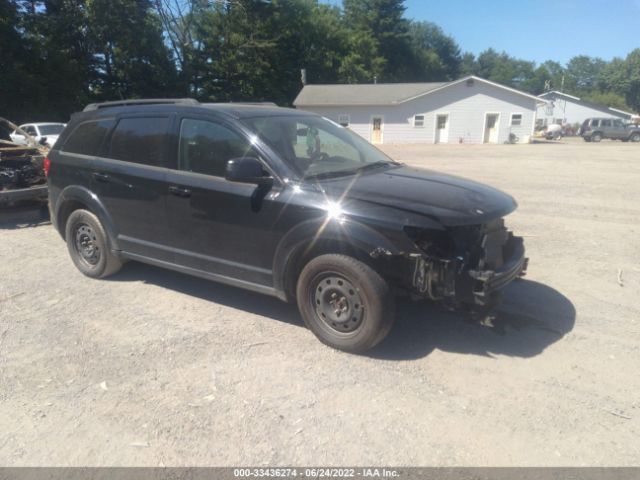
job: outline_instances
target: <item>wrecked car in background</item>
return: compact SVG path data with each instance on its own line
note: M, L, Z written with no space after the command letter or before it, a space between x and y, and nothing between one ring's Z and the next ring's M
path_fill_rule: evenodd
M39 144L51 148L55 143L60 135L64 130L67 124L61 123L55 123L50 122L46 123L33 123L20 125L19 129L20 129L29 134ZM11 134L11 140L17 144L26 145L28 142L27 138L16 129Z
M0 207L10 205L16 202L28 200L47 200L47 188L45 170L45 158L49 148L36 142L36 140L27 133L8 120L0 117ZM12 132L16 132L24 137L26 144L22 145L12 141L11 136Z

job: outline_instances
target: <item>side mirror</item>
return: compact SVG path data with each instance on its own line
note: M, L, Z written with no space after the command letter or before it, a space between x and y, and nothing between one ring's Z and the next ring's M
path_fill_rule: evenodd
M45 145L47 145L47 137L45 136L40 138L39 143L40 144L44 146Z
M241 183L247 183L256 184L260 186L271 186L273 183L273 177L265 175L262 163L257 159L253 157L239 157L241 158L232 159L227 162L225 178L229 181Z

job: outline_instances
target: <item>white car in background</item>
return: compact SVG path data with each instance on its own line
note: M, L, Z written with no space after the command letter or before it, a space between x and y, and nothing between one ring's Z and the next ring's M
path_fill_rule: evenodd
M20 128L34 138L38 144L43 144L52 147L66 126L66 124L60 123L31 123L20 125ZM16 129L10 136L13 142L19 144L27 144L27 139L20 133Z

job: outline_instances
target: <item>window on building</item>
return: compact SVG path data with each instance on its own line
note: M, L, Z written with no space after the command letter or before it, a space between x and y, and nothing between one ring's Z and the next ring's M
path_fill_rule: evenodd
M161 166L163 159L163 147L165 140L169 121L168 117L145 117L143 118L124 118L119 121L112 135L110 149L109 158L152 166Z
M547 116L553 116L554 106L553 102L548 102L545 107L545 112Z
M232 159L246 156L257 157L249 142L239 134L224 126L210 121L191 119L183 119L181 125L179 147L179 169L192 172L221 177L225 176L227 162Z
M350 123L350 115L346 114L340 114L338 118L338 122L341 126L345 127L349 127Z
M98 121L91 121L83 123L76 127L67 140L61 149L65 152L93 156L100 154L99 150L107 134L115 124L115 120L111 119L106 119Z
M424 115L415 115L414 118L414 127L419 128L420 128L424 127L424 123L425 117Z
M511 126L520 126L522 123L522 114L512 114L511 117Z

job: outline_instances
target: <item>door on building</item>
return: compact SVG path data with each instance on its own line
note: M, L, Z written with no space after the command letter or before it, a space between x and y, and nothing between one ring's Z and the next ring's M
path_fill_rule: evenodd
M373 116L372 119L372 126L371 143L376 144L382 144L383 140L382 132L383 128L383 118L380 116Z
M487 113L485 117L485 123L484 136L483 143L498 143L499 124L499 120L500 116L498 113Z
M449 114L436 114L436 122L435 143L448 143L449 129Z

